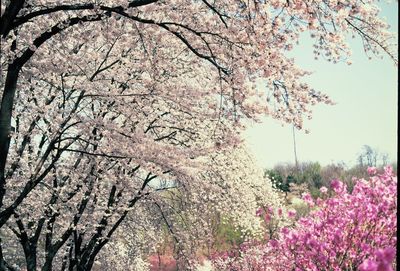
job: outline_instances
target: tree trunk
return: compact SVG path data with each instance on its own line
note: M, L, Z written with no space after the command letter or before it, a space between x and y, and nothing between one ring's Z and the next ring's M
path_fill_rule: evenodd
M35 245L27 244L28 247L24 247L24 250L27 267L27 271L36 271L37 264L36 259L36 247Z
M52 265L55 254L53 251L47 251L45 262L41 270L44 271L52 271Z
M1 103L0 114L0 208L2 205L3 199L5 192L5 166L9 149L11 126L11 119L14 100L15 95L16 91L18 75L20 70L20 66L14 63L9 65L6 77L4 89Z
M6 270L6 268L4 259L2 249L2 240L0 235L0 270Z

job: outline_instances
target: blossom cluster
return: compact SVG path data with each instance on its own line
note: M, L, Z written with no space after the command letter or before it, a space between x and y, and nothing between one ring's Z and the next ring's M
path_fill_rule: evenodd
M320 189L325 193L323 197L314 201L308 194L303 197L313 211L308 216L301 218L291 227L283 227L278 238L267 241L257 245L250 245L243 247L237 255L229 255L217 258L214 262L218 270L345 270L376 271L380 270L389 271L394 270L397 225L396 221L397 177L393 175L392 167L387 167L379 174L376 169L369 169L370 176L369 180L357 179L352 191L348 192L346 185L338 180L332 180L330 192L326 188Z

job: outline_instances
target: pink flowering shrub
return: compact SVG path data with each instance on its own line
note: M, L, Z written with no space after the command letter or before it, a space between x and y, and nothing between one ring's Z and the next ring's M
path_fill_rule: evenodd
M266 241L262 244L247 245L233 257L227 255L214 259L214 263L217 270L297 270L338 270L381 271L391 271L395 269L396 239L397 226L396 219L397 179L394 175L391 167L386 167L382 173L378 173L375 169L368 169L370 176L369 180L360 179L355 181L353 191L349 193L345 184L338 180L332 180L331 185L332 191L324 191L324 197L314 200L306 194L302 197L313 210L308 216L301 218L291 227L283 227L277 239Z

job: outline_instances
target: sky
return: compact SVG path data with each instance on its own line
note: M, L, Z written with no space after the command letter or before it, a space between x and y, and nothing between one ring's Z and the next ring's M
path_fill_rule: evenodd
M314 88L327 94L337 104L333 105L316 105L313 110L313 118L305 123L305 128L311 131L308 135L303 131L295 131L297 156L299 162L313 161L325 165L332 163L344 162L349 166L355 165L358 154L362 151L363 145L368 145L380 152L388 154L391 162L397 161L397 114L398 100L397 87L398 83L397 68L388 56L382 59L375 57L369 60L362 48L361 39L349 40L353 53L351 60L353 64L349 66L345 63L333 64L324 60L314 60L311 47L312 43L309 38L302 38L302 43L293 50L293 56L298 66L314 73L305 80ZM292 125L283 125L279 121L266 117L261 123L251 124L244 133L245 142L261 167L268 168L280 163L294 163ZM391 31L398 33L398 1L391 3L380 3L382 10L381 15L386 18L391 26Z

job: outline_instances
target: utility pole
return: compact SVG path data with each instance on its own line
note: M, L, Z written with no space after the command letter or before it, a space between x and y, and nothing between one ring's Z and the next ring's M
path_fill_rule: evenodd
M296 169L299 170L298 163L297 155L296 146L295 130L295 126L293 125L292 126L293 143L294 151L295 163Z

